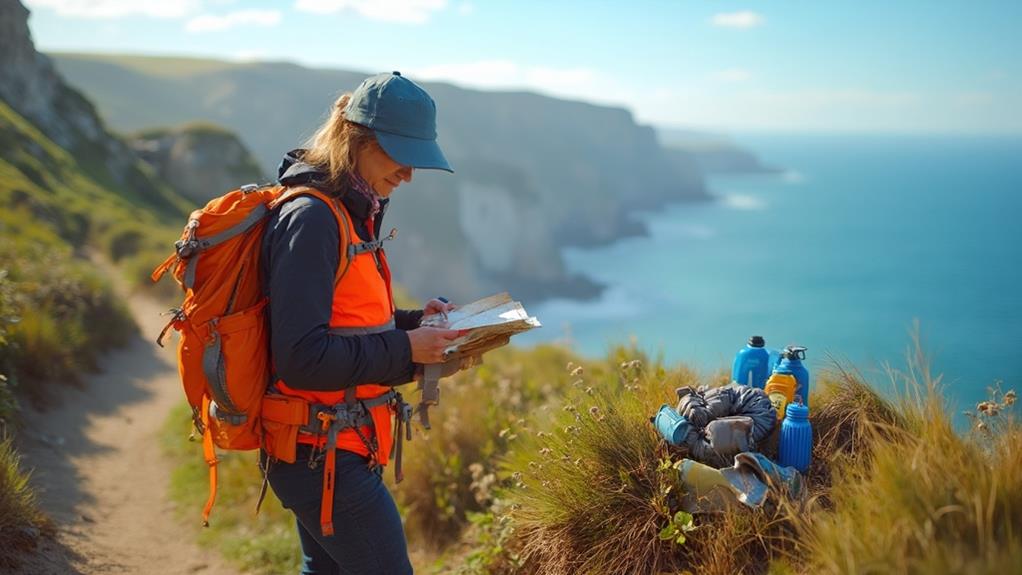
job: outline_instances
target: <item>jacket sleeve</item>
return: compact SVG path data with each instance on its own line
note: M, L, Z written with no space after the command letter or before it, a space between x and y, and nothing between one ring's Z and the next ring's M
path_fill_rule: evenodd
M397 329L408 331L418 328L423 316L423 310L402 310L400 309L395 311L395 322Z
M408 336L403 330L397 329L378 334L353 336L333 335L329 333L335 275L339 262L339 240L336 220L330 208L318 199L305 196L287 202L268 228L265 247L268 251L268 288L271 299L270 310L271 350L278 376L292 388L313 391L333 391L367 383L397 385L411 381L414 373Z

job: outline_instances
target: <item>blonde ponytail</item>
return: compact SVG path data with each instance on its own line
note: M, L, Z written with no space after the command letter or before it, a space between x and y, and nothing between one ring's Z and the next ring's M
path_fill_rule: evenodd
M376 139L372 130L364 126L348 121L344 115L344 110L351 97L351 93L345 93L336 100L331 110L330 116L304 145L307 150L302 159L306 163L317 166L328 174L328 182L332 187L343 183L348 175L355 172L358 151Z

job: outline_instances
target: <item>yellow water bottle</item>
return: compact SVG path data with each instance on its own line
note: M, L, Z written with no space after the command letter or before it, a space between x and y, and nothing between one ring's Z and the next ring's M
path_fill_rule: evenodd
M783 420L786 412L787 405L792 402L797 386L797 381L793 373L784 368L779 368L774 370L770 377L767 381L764 390L775 410L778 421Z

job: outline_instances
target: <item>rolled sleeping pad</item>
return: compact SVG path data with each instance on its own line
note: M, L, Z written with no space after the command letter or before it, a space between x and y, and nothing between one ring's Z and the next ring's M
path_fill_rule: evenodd
M691 427L686 418L678 414L672 406L665 404L664 403L654 418L654 425L662 437L670 444L674 446L680 446L685 444Z

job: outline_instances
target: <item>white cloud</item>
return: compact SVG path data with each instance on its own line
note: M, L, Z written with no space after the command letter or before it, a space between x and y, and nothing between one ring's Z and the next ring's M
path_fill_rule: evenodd
M599 96L601 80L595 70L588 68L555 68L540 66L524 66L510 60L483 60L474 62L452 64L436 65L410 71L410 75L426 80L435 80L448 81L461 85L487 89L528 89L543 93L577 98L592 99L592 95Z
M475 12L475 6L472 2L464 1L459 4L458 9L458 13L462 15L469 15Z
M241 10L222 15L204 14L191 19L185 26L185 30L190 33L198 33L220 31L240 26L257 26L268 27L277 25L281 19L281 12L274 10Z
M41 8L52 9L61 17L89 19L114 19L138 15L156 18L171 19L184 17L196 11L200 6L200 0L165 0L151 1L129 0L27 0L26 4L32 9Z
M295 0L295 10L318 14L329 14L347 10L351 10L368 19L409 24L422 24L428 21L432 13L446 8L448 0Z
M712 23L716 26L721 27L745 29L756 27L762 25L765 20L763 16L755 12L749 11L740 11L729 13L719 13L713 16Z
M740 68L731 68L729 69L721 70L714 74L714 78L726 82L734 83L747 81L752 78L752 74L748 70Z

